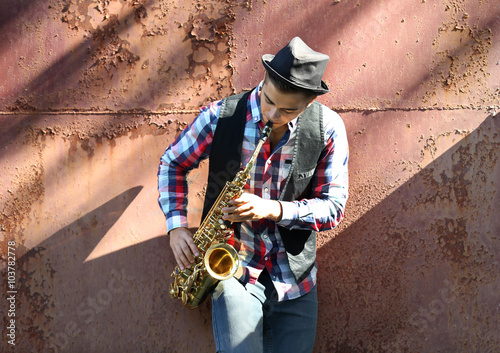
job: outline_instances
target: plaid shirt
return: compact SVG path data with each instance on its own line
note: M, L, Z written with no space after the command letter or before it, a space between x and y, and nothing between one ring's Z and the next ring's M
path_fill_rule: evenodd
M255 283L263 269L267 268L278 294L278 300L291 300L307 293L315 286L317 269L316 264L308 276L298 284L290 269L285 249L278 230L278 225L291 229L302 229L320 231L334 228L343 218L345 205L348 195L348 145L345 127L339 115L322 105L324 130L324 146L313 180L312 196L308 199L289 202L281 202L283 212L281 221L277 223L266 219L243 222L239 238L229 241L239 253L244 273L239 279L243 283ZM179 227L187 227L187 189L186 174L209 156L211 144L217 123L222 101L217 101L204 108L198 116L179 136L161 158L158 177L160 194L159 203L167 219L167 231ZM275 149L271 152L269 141L264 144L257 159L245 191L267 199L277 200L290 170L296 136L296 118L288 124L288 130L281 139ZM250 94L247 104L247 118L242 149L242 167L246 165L256 147L263 125L258 92L262 88L262 83Z

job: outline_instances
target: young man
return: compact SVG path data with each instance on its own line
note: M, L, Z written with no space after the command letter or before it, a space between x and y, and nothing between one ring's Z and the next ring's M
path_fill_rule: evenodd
M212 319L217 352L312 352L315 338L318 306L316 288L316 232L334 228L342 220L348 193L348 146L345 128L341 119L335 112L315 101L315 97L330 91L322 79L329 57L311 49L297 36L275 55L263 55L262 61L266 71L264 80L252 91L215 102L206 107L166 151L159 166L159 203L166 216L171 249L180 268L189 267L199 253L187 228L186 215L187 193L186 174L206 158L211 158L205 212L215 200L224 182L231 181L238 170L230 170L231 165L245 166L256 146L260 131L268 121L274 122L272 132L259 154L244 193L223 210L227 221L233 222L235 233L231 243L240 254L241 270L238 275L219 283L212 293Z

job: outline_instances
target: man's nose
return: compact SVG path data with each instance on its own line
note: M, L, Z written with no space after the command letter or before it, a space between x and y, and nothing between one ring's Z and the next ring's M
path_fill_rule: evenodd
M280 117L280 113L278 109L274 106L269 109L269 114L271 118L276 119Z

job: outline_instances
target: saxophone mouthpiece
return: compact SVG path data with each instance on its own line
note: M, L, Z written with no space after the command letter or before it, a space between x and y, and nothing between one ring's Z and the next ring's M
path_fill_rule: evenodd
M261 140L265 142L269 136L271 132L273 125L274 124L270 121L268 121L264 127L261 132L260 139Z

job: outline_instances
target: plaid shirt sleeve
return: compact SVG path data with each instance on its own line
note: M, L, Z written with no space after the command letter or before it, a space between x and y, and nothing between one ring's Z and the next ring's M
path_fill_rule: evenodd
M222 101L217 101L204 108L191 124L189 124L186 128L167 149L161 158L158 173L158 178L159 204L167 220L167 232L175 228L182 227L187 227L187 197L188 189L186 177L189 171L197 167L201 161L207 158L210 152L210 148L218 118Z
M313 194L311 198L292 202L281 202L283 211L281 220L278 224L289 229L300 229L320 231L332 229L338 225L344 216L344 211L348 195L348 159L349 155L347 135L344 124L339 115L324 106L323 112L325 119L325 147L321 155L313 180Z

